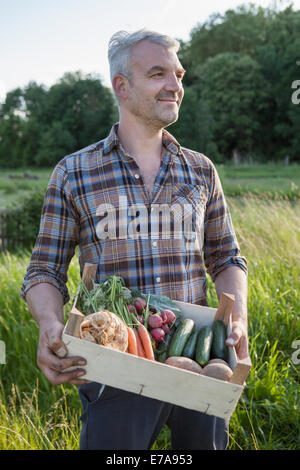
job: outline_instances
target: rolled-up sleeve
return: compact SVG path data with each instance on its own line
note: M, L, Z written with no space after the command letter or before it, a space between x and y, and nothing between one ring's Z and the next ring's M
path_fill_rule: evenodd
M233 226L231 216L225 198L218 174L213 164L211 165L211 192L206 211L204 229L204 260L207 271L210 275L214 283L217 274L230 266L236 266L242 269L247 276L248 273L246 257L241 256L240 249Z
M40 283L48 283L56 287L62 294L64 303L69 302L69 295L67 287L67 273L70 262L74 254L79 237L79 221L68 181L67 171L62 161L55 168L49 181L44 201L39 231L31 257L20 292L21 297L26 301L26 295L30 288Z

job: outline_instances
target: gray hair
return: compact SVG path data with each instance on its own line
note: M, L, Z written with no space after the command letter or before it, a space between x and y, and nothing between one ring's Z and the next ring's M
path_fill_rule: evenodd
M132 47L142 40L147 40L163 46L170 49L175 49L175 53L179 50L180 44L178 41L168 36L167 36L144 28L133 33L122 30L115 33L110 39L108 47L108 58L110 66L110 74L111 82L117 74L121 74L130 79L130 55Z

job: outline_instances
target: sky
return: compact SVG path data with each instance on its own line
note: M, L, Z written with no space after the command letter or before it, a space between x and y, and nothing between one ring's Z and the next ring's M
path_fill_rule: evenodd
M18 87L25 87L31 80L50 87L67 72L81 71L85 74L97 73L105 86L110 86L107 53L108 41L115 32L122 29L134 31L143 27L160 32L185 41L189 40L191 30L199 23L205 22L213 12L223 13L229 9L234 9L242 3L249 3L241 0L157 0L0 0L0 101L3 101L7 92ZM265 7L276 4L278 8L283 9L291 2L287 0L258 0L251 3ZM293 0L294 9L300 9L300 0Z

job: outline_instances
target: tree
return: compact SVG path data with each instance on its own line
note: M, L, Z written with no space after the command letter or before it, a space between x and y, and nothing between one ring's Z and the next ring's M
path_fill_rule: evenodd
M215 122L211 111L209 101L202 99L200 99L195 88L191 87L186 88L179 115L179 120L175 123L171 125L168 129L179 142L183 146L198 151L207 155L213 157L214 161L218 161L220 157L217 146L214 139L215 126Z
M75 141L75 146L74 150L84 147L106 136L110 129L113 121L116 115L115 103L111 91L102 85L98 77L90 75L84 77L78 72L74 74L65 74L59 82L51 87L48 94L46 108L45 112L47 117L47 122L61 122L64 129L72 135Z
M271 98L269 108L265 110L265 127L268 132L270 142L268 145L273 147L273 153L279 158L284 158L288 155L292 161L300 161L300 155L299 151L300 145L299 125L300 119L300 106L295 105L291 99L292 91L291 87L294 80L300 79L299 55L300 47L300 11L293 11L292 7L289 7L273 16L269 22L266 31L266 40L265 45L258 48L257 55L257 60L260 65L263 74L269 85Z
M72 135L68 130L64 128L63 123L56 121L51 124L51 125L42 135L38 150L35 156L35 162L38 166L42 167L53 166L66 155L72 153L76 147L76 143L75 139Z
M197 67L198 80L197 87L200 98L208 102L215 124L215 140L221 153L229 159L236 152L247 155L257 152L257 139L262 133L260 122L260 116L265 107L265 99L267 98L266 85L257 62L247 55L242 53L222 53L207 60L204 65Z
M13 164L17 166L22 165L52 166L65 155L73 152L105 137L117 118L115 101L110 89L104 87L98 77L90 75L85 76L79 72L65 74L58 82L48 89L43 85L39 85L35 82L30 82L24 89L18 88L8 93L5 102L1 105L0 122L0 165L9 167Z
M207 59L226 52L233 52L244 53L250 56L255 56L257 46L264 44L266 27L269 17L272 13L268 10L258 7L253 4L239 6L234 10L227 10L223 15L219 13L212 14L207 21L201 24L198 23L191 31L191 38L187 43L182 45L179 56L184 66L193 73L187 75L188 84L194 84L197 80L197 74L195 74L198 65L204 64Z
M24 166L23 155L22 157L23 141L24 123L20 116L10 111L4 118L0 120L0 167L4 168L6 167L10 168Z

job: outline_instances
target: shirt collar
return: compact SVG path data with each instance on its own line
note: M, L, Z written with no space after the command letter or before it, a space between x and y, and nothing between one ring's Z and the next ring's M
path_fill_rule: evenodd
M120 143L117 134L118 124L120 123L115 123L111 129L111 130L108 136L104 141L103 152L103 154L106 154L112 151L114 147L120 145Z
M103 152L104 155L112 151L114 147L122 148L117 133L119 123L117 121L112 127L110 132L108 136L104 141ZM163 145L170 153L174 155L178 155L181 151L180 145L174 137L170 133L163 129L162 139L163 141Z

